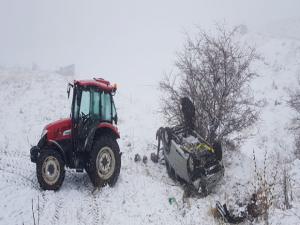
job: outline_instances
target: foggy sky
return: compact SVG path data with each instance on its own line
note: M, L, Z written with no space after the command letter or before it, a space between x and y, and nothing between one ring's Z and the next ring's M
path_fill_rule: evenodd
M208 29L216 22L225 21L230 25L246 24L250 30L254 30L270 22L292 18L297 18L300 10L300 1L294 0L227 0L177 1L173 0L127 1L52 0L0 0L0 66L25 66L30 67L32 63L38 64L43 69L55 69L60 66L75 63L77 74L99 75L113 79L138 79L147 83L160 76L163 72L171 70L175 57L175 53L182 45L184 31L192 32L198 26Z

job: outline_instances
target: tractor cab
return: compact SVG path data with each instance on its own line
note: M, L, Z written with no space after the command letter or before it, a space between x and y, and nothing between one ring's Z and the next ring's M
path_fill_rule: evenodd
M116 140L120 137L116 126L118 119L116 109L113 98L117 90L116 85L111 85L110 82L100 78L98 79L94 78L93 80L84 80L76 81L72 84L69 84L67 93L69 98L71 88L73 88L73 94L70 118L64 119L48 124L44 129L40 140L37 146L32 147L30 151L32 162L36 163L38 180L42 188L49 190L56 190L61 186L64 175L64 166L74 169L79 172L86 170L92 181L95 186L113 185L115 183L120 171L121 156L118 144Z
M96 130L100 128L106 129L106 132L110 132L112 136L119 138L119 134L116 126L118 118L115 106L113 99L116 89L116 85L112 86L111 87L110 83L102 79L96 79L93 81L75 81L73 87L73 96L71 114L71 119L72 127L71 125L72 140L73 152L83 152L90 148L92 143L89 136L93 135Z

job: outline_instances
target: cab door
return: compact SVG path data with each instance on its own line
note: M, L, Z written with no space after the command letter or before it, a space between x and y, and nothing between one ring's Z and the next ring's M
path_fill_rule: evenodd
M74 137L73 141L74 145L74 150L76 153L85 151L87 147L91 144L91 139L98 124L100 119L100 93L90 87L89 89L83 89L77 92L77 96L74 105L74 119L73 125Z

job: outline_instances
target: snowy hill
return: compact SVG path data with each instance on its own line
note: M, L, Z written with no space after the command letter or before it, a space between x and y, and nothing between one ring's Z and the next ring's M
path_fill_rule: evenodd
M37 142L44 126L52 121L69 116L70 105L66 92L67 83L78 77L64 76L48 71L35 71L17 68L0 68L0 124L1 128L0 137L0 224L33 224L32 207L36 218L40 220L39 224L188 224L218 224L210 214L210 210L215 204L216 199L232 206L237 202L241 201L250 193L253 174L252 152L254 148L260 165L264 161L264 151L267 149L270 172L277 165L274 161L277 154L291 161L290 168L294 197L292 209L284 211L274 205L270 215L270 224L288 224L299 224L300 198L300 160L291 159L293 152L293 137L287 129L294 112L287 107L288 88L295 88L300 70L300 41L294 39L272 37L249 33L245 38L256 45L263 58L263 62L256 64L256 70L261 76L255 79L252 84L257 99L264 101L260 119L252 130L246 131L251 135L242 146L240 151L235 153L228 151L225 155L225 176L210 196L203 198L192 198L187 202L183 202L183 188L168 178L164 166L155 164L148 160L147 164L133 162L135 153L150 156L156 149L155 131L163 123L158 113L159 95L156 86L140 83L121 86L115 98L120 121L119 128L121 133L120 148L123 153L121 173L115 188L104 188L94 193L92 185L86 173L77 173L67 169L65 182L59 192L41 191L36 178L35 165L29 161L29 147ZM177 203L169 204L169 198L175 198Z

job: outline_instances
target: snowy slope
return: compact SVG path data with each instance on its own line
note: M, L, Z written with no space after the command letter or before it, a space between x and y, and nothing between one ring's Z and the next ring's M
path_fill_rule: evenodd
M17 68L0 68L0 124L1 128L0 137L0 224L33 224L32 211L32 201L36 219L38 216L41 224L189 224L218 224L210 214L210 208L214 206L216 200L225 201L231 205L244 199L251 190L253 172L252 152L254 148L261 165L263 160L264 150L268 149L268 160L274 160L275 153L279 153L283 157L291 157L293 149L293 136L286 130L294 113L285 104L288 97L287 88L296 86L296 78L300 71L299 61L300 51L300 42L294 39L279 38L247 33L245 39L256 44L258 50L265 59L256 65L257 72L261 75L252 84L257 100L264 100L265 104L261 109L261 117L253 129L248 131L251 136L242 146L240 152L235 154L227 151L224 162L226 169L224 178L209 197L203 198L191 198L187 204L182 201L183 189L168 178L163 165L153 164L149 159L147 164L135 163L133 159L136 153L149 156L155 149L155 132L162 122L158 113L159 97L158 86L140 83L121 86L115 98L119 116L119 128L121 132L120 147L123 153L121 173L115 188L105 188L95 193L86 173L76 173L68 169L62 188L57 192L39 190L34 165L29 161L29 147L37 142L44 125L54 120L69 116L70 103L67 99L66 90L67 83L75 77L65 77L50 71L35 71ZM300 184L293 181L294 195L293 209L285 211L274 209L270 216L271 224L286 224L286 217L290 224L299 224L300 198ZM292 160L291 175L295 181L299 181L300 175L299 168L300 164L299 160ZM173 196L178 204L170 204L168 199ZM270 163L271 170L275 163Z

